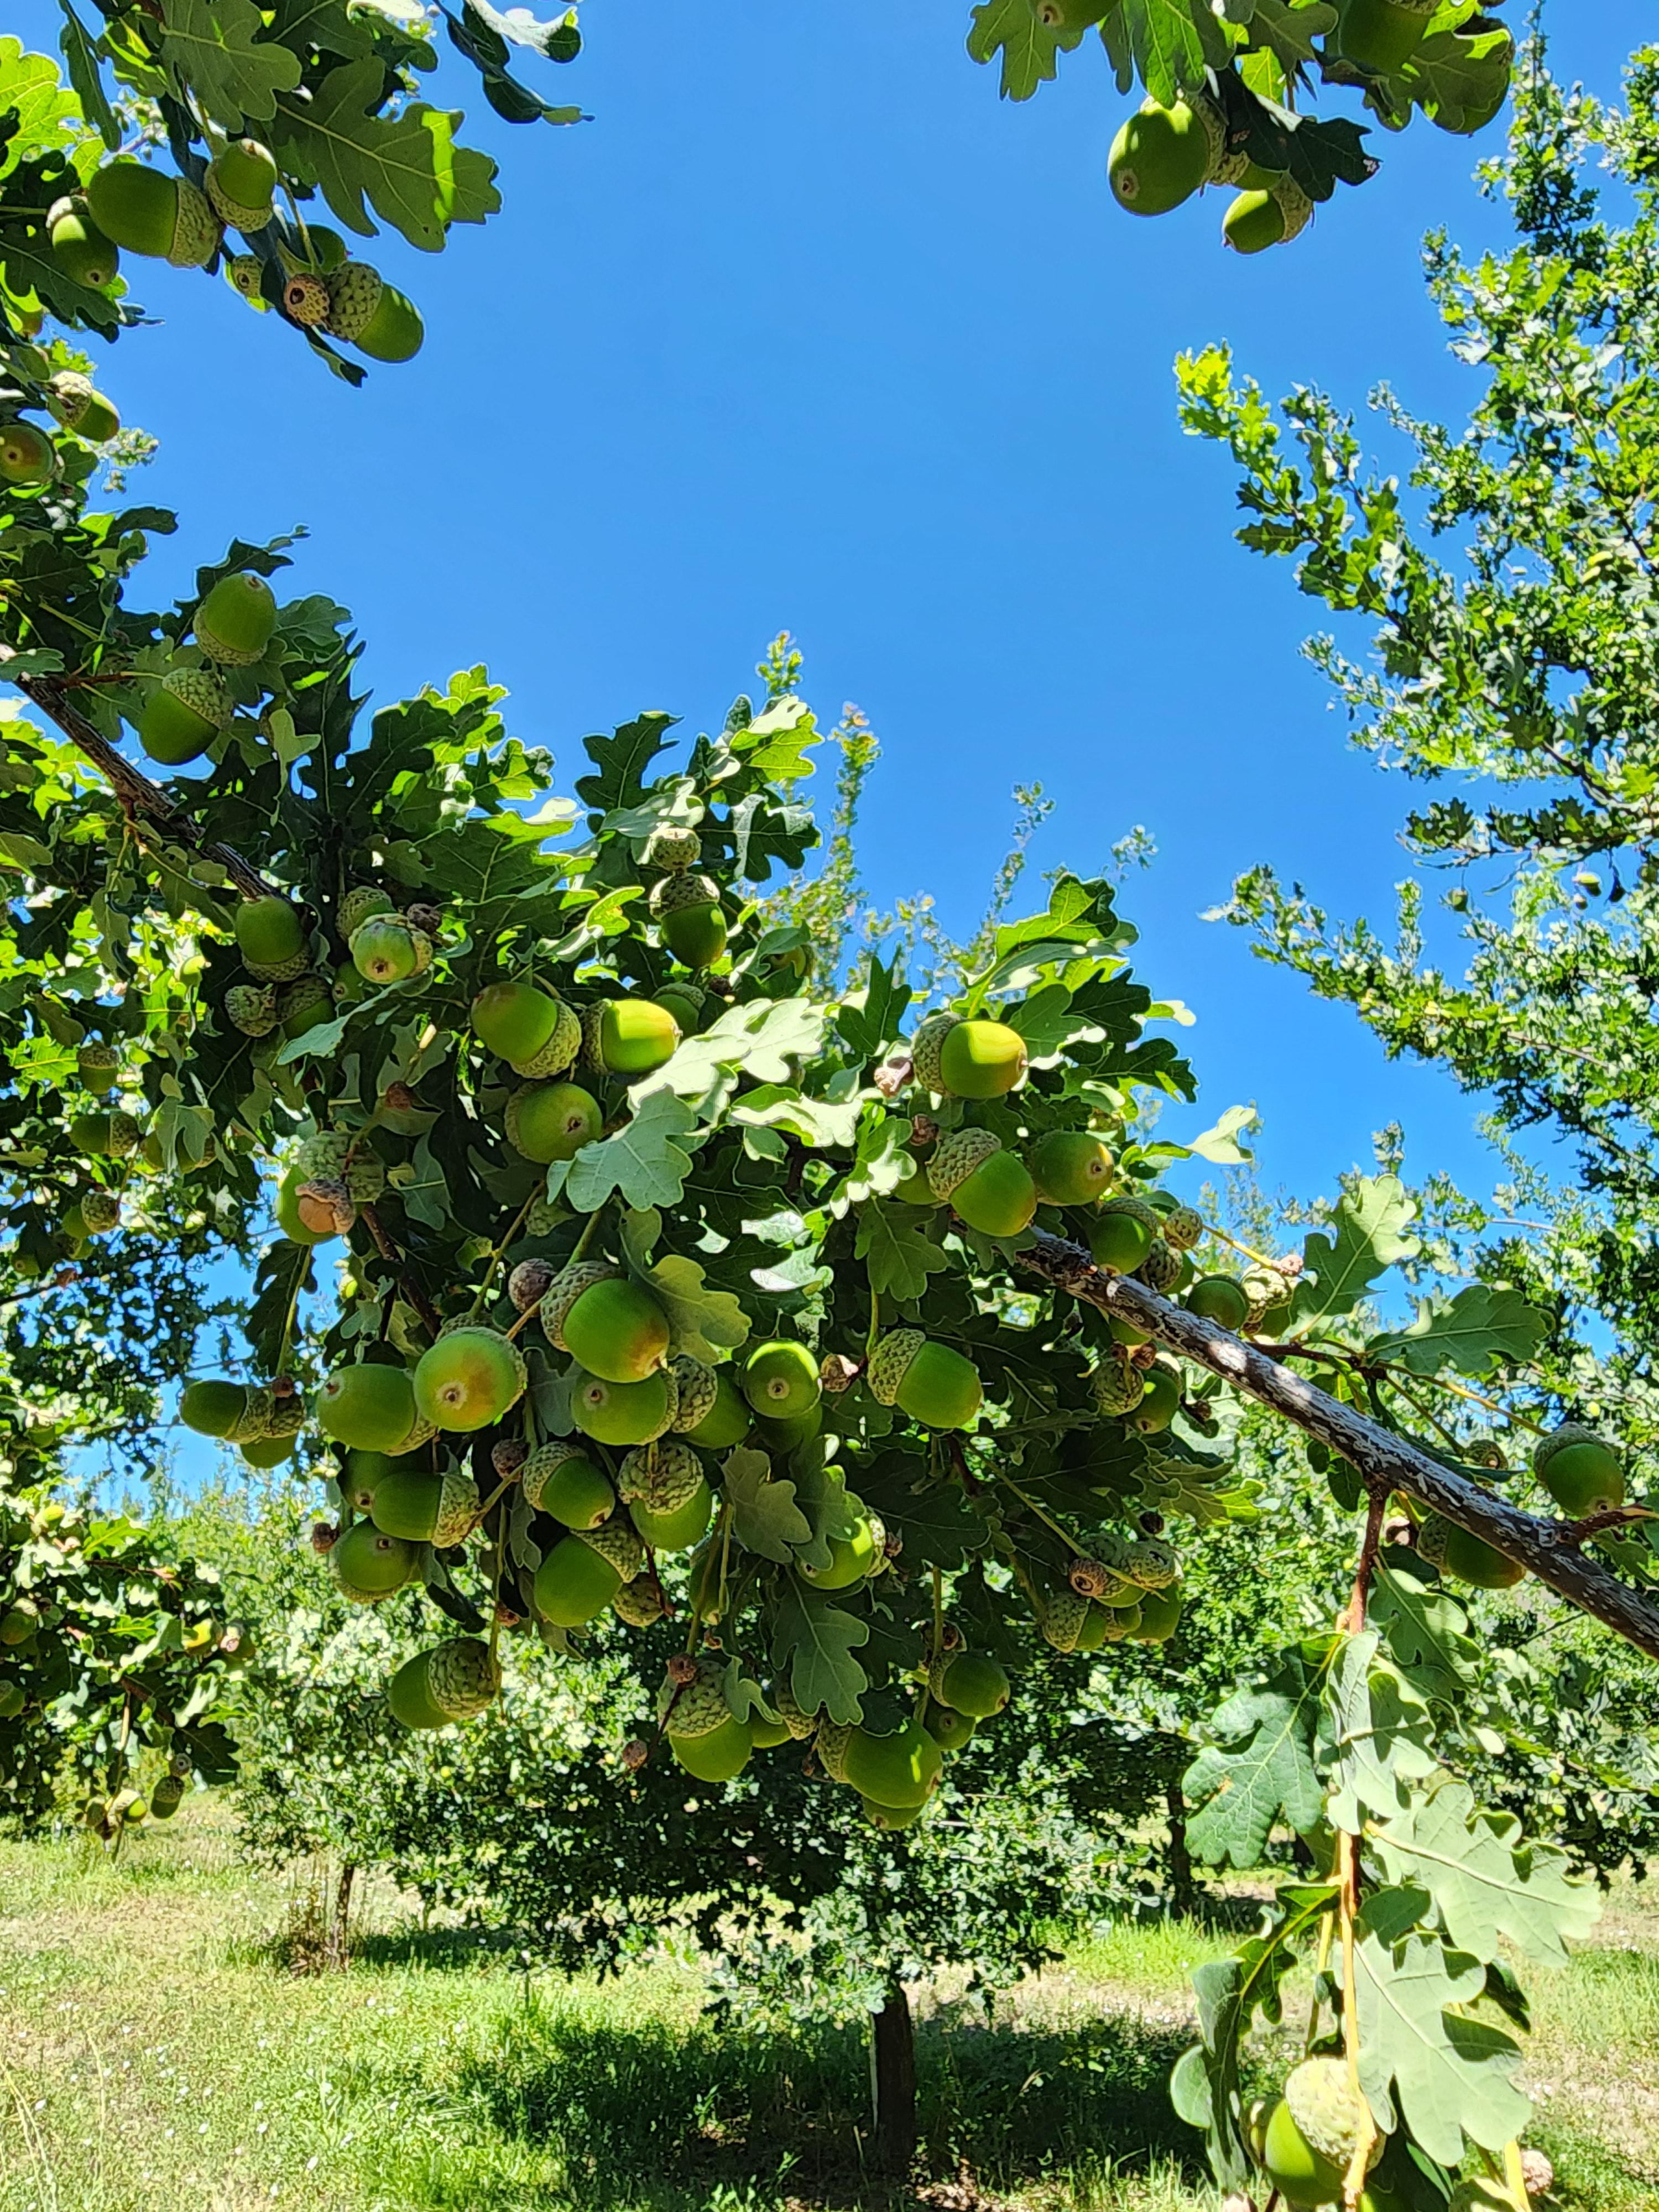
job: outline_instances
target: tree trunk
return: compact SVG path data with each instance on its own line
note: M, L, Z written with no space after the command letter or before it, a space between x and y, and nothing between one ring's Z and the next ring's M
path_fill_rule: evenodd
M1172 1778L1166 1785L1165 1798L1168 1829L1167 1866L1172 1899L1178 1910L1190 1914L1198 1902L1193 1864L1187 1840L1186 1804L1180 1780Z
M331 1967L340 1970L347 1963L349 1919L351 1897L356 1869L355 1863L346 1862L342 1865L336 1888L331 1921L328 1936L328 1959Z
M871 2064L875 2166L885 2176L900 2179L908 2172L915 2152L917 2138L916 2081L914 2026L907 1994L896 1978L889 1982L885 2002L872 2019Z

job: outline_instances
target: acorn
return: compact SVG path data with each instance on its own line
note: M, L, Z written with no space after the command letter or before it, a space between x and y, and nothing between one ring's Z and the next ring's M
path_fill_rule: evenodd
M428 1651L419 1651L400 1667L386 1686L386 1700L393 1719L411 1729L448 1728L454 1721L470 1721L492 1704L501 1685L501 1672L487 1644L471 1636L458 1636Z
M495 1424L522 1397L527 1381L527 1365L517 1345L503 1333L480 1324L465 1323L447 1328L418 1361L412 1380L418 1415L438 1430L467 1432Z
M581 1045L581 1021L559 996L525 981L504 981L485 987L473 1000L470 1013L472 1029L485 1048L513 1066L517 1073L532 1078L556 1074L570 1066Z
M938 1429L957 1430L970 1427L977 1418L983 1395L980 1376L970 1361L950 1347L929 1341L919 1329L899 1329L888 1332L878 1344L866 1376L870 1389L882 1404L897 1407L913 1419Z
M1418 1528L1416 1547L1421 1557L1443 1574L1484 1589L1512 1589L1525 1577L1526 1567L1441 1515L1430 1514Z
M1088 1231L1088 1240L1094 1263L1106 1272L1133 1273L1140 1267L1161 1228L1162 1216L1145 1199L1129 1194L1107 1200Z
M696 867L702 857L702 841L696 830L677 824L660 824L650 835L643 858L645 866L659 868L669 874L684 874Z
M1243 1285L1233 1278L1219 1275L1199 1277L1186 1294L1187 1310L1235 1333L1243 1328L1249 1316L1250 1302Z
M606 1476L577 1443L560 1439L539 1446L526 1461L520 1474L524 1495L533 1509L548 1514L568 1528L579 1532L593 1528L608 1519L617 1505L616 1492Z
M653 1442L672 1428L678 1396L671 1370L662 1370L635 1383L614 1383L580 1370L573 1379L570 1400L572 1418L577 1428L599 1443L623 1447Z
M81 1212L88 1233L94 1235L106 1233L118 1226L120 1219L120 1201L113 1193L94 1188L83 1193L80 1201Z
M115 1085L121 1062L120 1054L116 1047L98 1040L88 1040L78 1048L76 1054L76 1073L81 1081L89 1091L106 1095Z
M98 226L83 196L76 193L57 200L47 213L48 234L54 261L66 276L88 289L101 290L112 282L119 269L119 250Z
M691 1418L677 1405L674 1427L702 1449L714 1451L726 1450L741 1442L751 1426L751 1408L734 1379L729 1365L714 1370L714 1392L704 1410ZM685 1361L678 1357L670 1364L678 1390ZM692 1400L693 1407L702 1407L705 1393L698 1382Z
M17 419L0 424L0 482L21 486L43 484L51 482L57 476L58 465L57 451L50 437L37 426Z
M278 988L276 1003L278 1023L285 1039L293 1040L331 1018L334 1012L333 996L326 981L318 975L307 974Z
M665 1364L670 1348L670 1323L659 1302L641 1285L614 1269L598 1279L582 1279L571 1297L570 1269L553 1283L540 1308L544 1326L556 1347L569 1353L590 1374L611 1383L639 1383Z
M1128 1358L1127 1350L1115 1347L1103 1354L1090 1377L1091 1393L1098 1410L1103 1418L1121 1418L1133 1412L1145 1394L1146 1374Z
M556 1273L550 1262L539 1257L520 1262L510 1273L507 1284L508 1295L516 1310L524 1313L538 1305L550 1285Z
M751 1408L774 1420L788 1421L801 1419L818 1405L822 1388L816 1362L807 1347L792 1340L775 1339L755 1348L744 1364L741 1386Z
M276 602L269 583L252 572L235 572L219 578L199 603L193 621L194 635L200 647L211 659L228 665L246 666L258 662L268 650L276 623Z
M423 973L432 962L432 943L426 933L413 928L404 916L394 914L373 915L359 925L349 941L353 964L365 980L382 988Z
M657 921L663 943L684 964L692 968L706 968L720 959L726 946L727 928L717 885L706 875L678 872L665 875L651 893L650 909Z
M89 379L76 372L64 370L55 374L47 383L47 406L57 421L91 444L103 444L118 434L120 428L119 416L112 404L94 387Z
M138 735L147 757L167 766L182 765L199 757L230 723L234 708L222 680L209 669L176 665L149 695L138 721Z
M462 1542L478 1522L479 1492L471 1476L453 1468L437 1475L394 1463L376 1481L369 1511L374 1525L383 1534L447 1548Z
M434 1426L422 1417L416 1406L411 1375L404 1367L360 1362L331 1371L316 1395L313 1411L324 1433L337 1442L362 1449L399 1455L433 1435Z
M1576 1423L1567 1423L1538 1441L1532 1455L1533 1469L1558 1505L1572 1518L1583 1518L1615 1509L1625 1502L1626 1482L1618 1455L1612 1446L1592 1431Z
M279 171L270 152L253 139L244 137L222 146L209 163L205 178L206 195L216 216L228 227L252 235L270 224Z
M964 1127L941 1138L928 1164L928 1182L937 1198L950 1204L962 1221L991 1237L1017 1237L1030 1224L1037 1206L1036 1188L1024 1164L988 1130Z
M989 1655L963 1650L942 1655L940 1662L930 1674L930 1688L945 1706L976 1722L994 1717L1006 1708L1012 1691L1009 1678L1000 1662ZM937 1685L933 1682L933 1673L938 1673Z
M677 1389L676 1431L683 1434L696 1430L714 1413L720 1399L720 1377L715 1369L687 1354L678 1354L670 1361Z
M224 270L233 287L241 297L262 312L267 310L270 303L264 296L263 287L265 264L260 256L251 252L227 257Z
M1224 154L1224 131L1220 118L1206 98L1197 92L1166 108L1151 98L1121 126L1110 149L1108 163L1109 183L1118 205L1141 216L1161 215L1184 203L1207 181Z
M274 894L240 902L235 914L233 925L244 963L256 979L264 983L288 983L307 973L310 963L309 943L301 912L288 899ZM308 1156L300 1163L307 1170L325 1171L342 1164L349 1145L341 1146L339 1160L329 1161Z
M1243 191L1231 203L1222 222L1225 246L1240 253L1255 254L1279 244L1291 242L1306 227L1313 213L1313 202L1299 185L1286 177L1270 188Z
M154 258L164 258L177 267L206 266L218 249L222 231L209 202L188 179L155 169L123 156L101 166L87 183L86 196L92 216L100 230L119 247Z
M1017 1030L1000 1022L939 1013L922 1022L911 1042L912 1066L917 1079L933 1094L983 1100L1004 1096L1017 1085L1026 1072L1027 1054L1024 1041Z
M587 1009L581 1018L584 1057L591 1067L632 1079L650 1073L670 1059L681 1041L679 1026L667 1009L649 1000L626 998L601 1000Z
M77 1115L70 1119L68 1133L72 1145L86 1157L128 1158L137 1150L141 1133L137 1121L123 1111Z
M1399 70L1409 62L1423 40L1438 0L1346 0L1334 42L1342 58L1368 70L1382 73Z
M371 357L391 364L406 361L420 349L425 333L419 313L404 294L387 283L368 264L349 260L326 277L328 307L322 326L331 335L351 343Z
M1160 1295L1174 1291L1181 1279L1186 1265L1185 1258L1159 1235L1154 1237L1136 1273L1139 1278Z
M348 1529L329 1552L330 1566L343 1595L356 1603L375 1604L389 1599L411 1578L416 1565L417 1547L408 1541L384 1534L366 1521Z
M1029 1165L1041 1201L1060 1207L1093 1206L1110 1188L1115 1162L1110 1150L1092 1133L1082 1130L1054 1130L1042 1136L1030 1152Z
M520 1086L509 1097L503 1125L507 1141L521 1156L539 1165L570 1159L586 1145L597 1139L603 1132L603 1115L597 1101L581 1086L567 1083L529 1083Z
M639 1538L629 1523L615 1517L589 1532L574 1532L563 1537L544 1556L533 1580L532 1600L538 1616L556 1626L568 1628L583 1626L611 1605L622 1588L639 1573L644 1554Z

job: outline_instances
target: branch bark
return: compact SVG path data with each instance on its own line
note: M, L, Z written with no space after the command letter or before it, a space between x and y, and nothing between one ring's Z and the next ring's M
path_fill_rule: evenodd
M1380 1486L1407 1494L1524 1565L1539 1581L1659 1661L1659 1606L1575 1548L1577 1525L1533 1516L1433 1460L1414 1445L1342 1404L1274 1358L1209 1321L1176 1306L1137 1280L1098 1270L1084 1248L1040 1231L1032 1245L1017 1255L1020 1264L1063 1291L1127 1321L1276 1412L1350 1462L1370 1488Z
M198 825L159 787L133 766L102 737L68 697L63 686L49 678L16 679L18 687L101 773L130 814L143 815L161 825L169 836L221 866L244 897L252 900L272 895L273 888L231 847L204 838Z

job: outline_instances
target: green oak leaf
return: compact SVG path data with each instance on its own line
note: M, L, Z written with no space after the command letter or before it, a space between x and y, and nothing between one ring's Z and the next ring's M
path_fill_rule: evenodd
M1324 1796L1313 1764L1312 1746L1326 1670L1336 1647L1334 1639L1321 1663L1311 1667L1301 1652L1289 1654L1268 1681L1236 1692L1215 1711L1210 1724L1220 1741L1204 1748L1182 1779L1185 1796L1200 1808L1187 1824L1189 1848L1207 1864L1230 1861L1239 1868L1258 1866L1270 1831L1281 1814L1300 1833L1316 1828L1324 1811Z
M611 1135L583 1147L571 1162L556 1164L549 1171L546 1193L550 1199L562 1195L575 1211L590 1214L617 1193L635 1210L676 1206L681 1199L692 1158L678 1140L695 1129L696 1116L672 1092L661 1091L646 1099L625 1126Z
M1479 1380L1500 1368L1526 1364L1534 1356L1549 1328L1548 1317L1513 1291L1476 1282L1463 1287L1451 1301L1431 1298L1419 1301L1416 1319L1407 1329L1376 1335L1366 1341L1366 1356L1401 1366L1414 1374L1429 1376L1449 1368Z
M235 134L248 122L269 123L276 114L277 94L294 92L301 82L300 57L285 46L263 38L265 21L252 0L161 0L161 43L180 100L193 92L213 121Z
M878 1103L863 1105L857 1128L853 1165L830 1200L831 1209L839 1217L848 1205L861 1205L873 1198L888 1195L916 1164L915 1155L907 1149L913 1126L908 1119L887 1113Z
M745 771L770 783L787 784L815 772L815 764L805 757L806 749L822 740L811 710L798 696L789 696L776 700L729 739L732 751L743 760Z
M769 1457L763 1451L738 1448L732 1452L724 1462L723 1494L731 1509L732 1534L744 1548L777 1563L789 1565L812 1539L812 1526L796 1502L795 1485L790 1480L771 1479Z
M1207 6L1194 7L1189 0L1121 0L1117 12L1141 82L1152 99L1165 106L1172 106L1182 91L1201 84L1209 66L1224 67L1231 53L1231 39Z
M1426 1698L1455 1705L1477 1677L1480 1648L1468 1634L1468 1616L1442 1583L1428 1580L1421 1572L1415 1554L1389 1547L1380 1559L1369 1606L1370 1620L1383 1631L1390 1653L1403 1673Z
M975 6L966 46L971 58L983 64L1001 53L1000 96L1020 101L1030 98L1041 82L1051 80L1057 75L1056 53L1075 49L1085 35L1084 31L1060 33L1041 25L1029 0L985 0L985 4Z
M1392 1882L1414 1884L1427 1891L1450 1943L1484 1963L1498 1958L1500 1938L1506 1939L1540 1964L1562 1967L1571 1961L1565 1938L1585 1936L1601 1915L1601 1900L1593 1886L1570 1877L1567 1857L1544 1844L1521 1841L1519 1824L1510 1815L1478 1809L1466 1784L1451 1783L1375 1832L1375 1842Z
M386 72L380 62L371 56L331 69L303 102L289 94L277 97L272 137L283 160L303 181L319 186L337 219L360 236L375 234L368 206L413 245L425 251L440 251L452 222L481 222L501 205L493 180L495 165L487 155L453 143L459 116L416 102L389 118L376 112L385 100Z
M1499 2029L1448 2008L1474 2004L1486 1989L1486 1969L1468 1954L1446 1951L1438 1941L1415 1930L1414 1923L1426 1899L1417 1890L1390 1888L1372 1893L1356 1923L1355 1984L1358 2013L1361 2085L1379 2124L1392 2132L1397 2125L1395 2106L1418 2145L1443 2165L1455 2166L1465 2157L1465 2134L1487 2150L1498 2151L1521 2135L1532 2114L1530 2102L1512 2083L1522 2054L1515 2041Z
M1254 1156L1239 1140L1240 1133L1249 1129L1259 1119L1255 1107L1236 1105L1229 1107L1212 1127L1193 1139L1188 1152L1217 1165L1236 1165L1248 1163Z
M665 1091L697 1102L706 1113L720 1111L740 1073L747 1073L763 1085L790 1085L795 1078L795 1061L812 1059L820 1048L828 1009L793 997L784 1000L750 1000L728 1009L707 1030L685 1038L670 1060L632 1087L630 1097L636 1102Z
M1249 32L1252 46L1272 52L1286 78L1314 60L1314 40L1328 33L1337 24L1338 10L1326 0L1253 0L1249 16Z
M872 1200L860 1210L855 1249L856 1256L865 1261L872 1289L879 1295L890 1296L908 1304L926 1296L928 1276L948 1269L949 1261L944 1251L910 1224L910 1209Z
M1304 1243L1305 1272L1298 1280L1288 1332L1301 1334L1322 1322L1350 1313L1361 1303L1388 1268L1419 1250L1419 1241L1407 1231L1416 1211L1415 1202L1395 1176L1360 1179L1338 1202L1329 1231L1313 1232Z
M262 1252L255 1276L254 1297L245 1323L246 1336L257 1364L256 1372L275 1375L280 1369L284 1346L291 1335L292 1316L300 1297L315 1288L312 1247L278 1238Z
M743 1662L735 1656L729 1660L721 1675L721 1684L729 1713L741 1723L755 1717L775 1723L781 1717L767 1699L759 1684L744 1672Z
M1398 86L1446 130L1462 131L1468 114L1490 115L1507 88L1514 52L1513 35L1499 26L1475 34L1444 30L1432 33L1419 43L1404 70L1398 74Z
M14 118L13 143L39 148L52 146L74 150L86 142L87 131L76 93L64 88L54 64L44 55L27 51L15 37L0 37L0 109ZM88 37L76 21L82 41ZM8 166L0 156L0 167Z
M869 1680L854 1653L870 1640L869 1625L823 1598L809 1595L792 1581L781 1593L773 1626L772 1655L775 1670L787 1669L792 1694L804 1712L824 1711L831 1721L846 1725L862 1717L862 1697Z
M1412 1802L1411 1786L1435 1771L1431 1718L1426 1702L1407 1680L1378 1656L1382 1639L1376 1630L1346 1637L1328 1676L1321 1735L1322 1762L1336 1769L1326 1811L1333 1825L1355 1835L1364 1832L1367 1812L1386 1820L1405 1813Z
M866 1060L872 1060L898 1036L901 1023L913 995L904 978L899 954L885 967L872 951L862 989L850 993L836 1009L836 1025L851 1051Z
M960 1487L953 1482L929 1481L925 1467L909 1455L898 1455L878 1464L873 1474L860 1478L859 1495L882 1521L888 1532L902 1540L903 1560L950 1571L963 1567L970 1553L984 1549L990 1533L987 1524L968 1508Z
M703 1265L690 1257L672 1253L653 1262L649 1256L661 1231L660 1214L654 1209L629 1214L623 1226L622 1243L629 1269L661 1304L669 1322L672 1351L713 1365L745 1340L750 1331L750 1320L734 1293L708 1286Z
M788 1132L811 1148L851 1148L865 1101L859 1096L839 1101L807 1098L793 1087L779 1084L764 1084L743 1096L733 1106L730 1118L735 1125L747 1128Z

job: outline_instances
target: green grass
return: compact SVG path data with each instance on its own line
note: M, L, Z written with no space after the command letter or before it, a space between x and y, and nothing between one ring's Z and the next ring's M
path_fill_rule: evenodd
M82 1843L0 1846L0 2212L251 2212L270 2204L327 2212L829 2212L857 2206L930 2206L940 2212L1194 2212L1215 2201L1164 2094L1169 2065L1189 2037L1188 1969L1227 1948L1222 1938L1185 1921L1117 1925L1072 1948L1062 1966L1003 1999L993 2017L943 1990L923 2008L918 2059L925 2180L892 2197L865 2178L867 2079L863 2037L851 2029L720 2030L704 2015L699 1977L666 1962L606 1984L515 1972L508 1954L451 1931L423 1936L391 1899L375 1900L364 1945L348 1971L301 1976L275 1963L270 1942L295 1892L240 1866L220 1814L198 1802L169 1829L149 1832L113 1867ZM1540 2103L1534 2137L1557 2159L1560 2202L1585 2212L1650 2212L1659 2201L1659 1924L1624 1893L1601 1941L1561 1977L1533 1976L1538 2028L1527 2074Z

